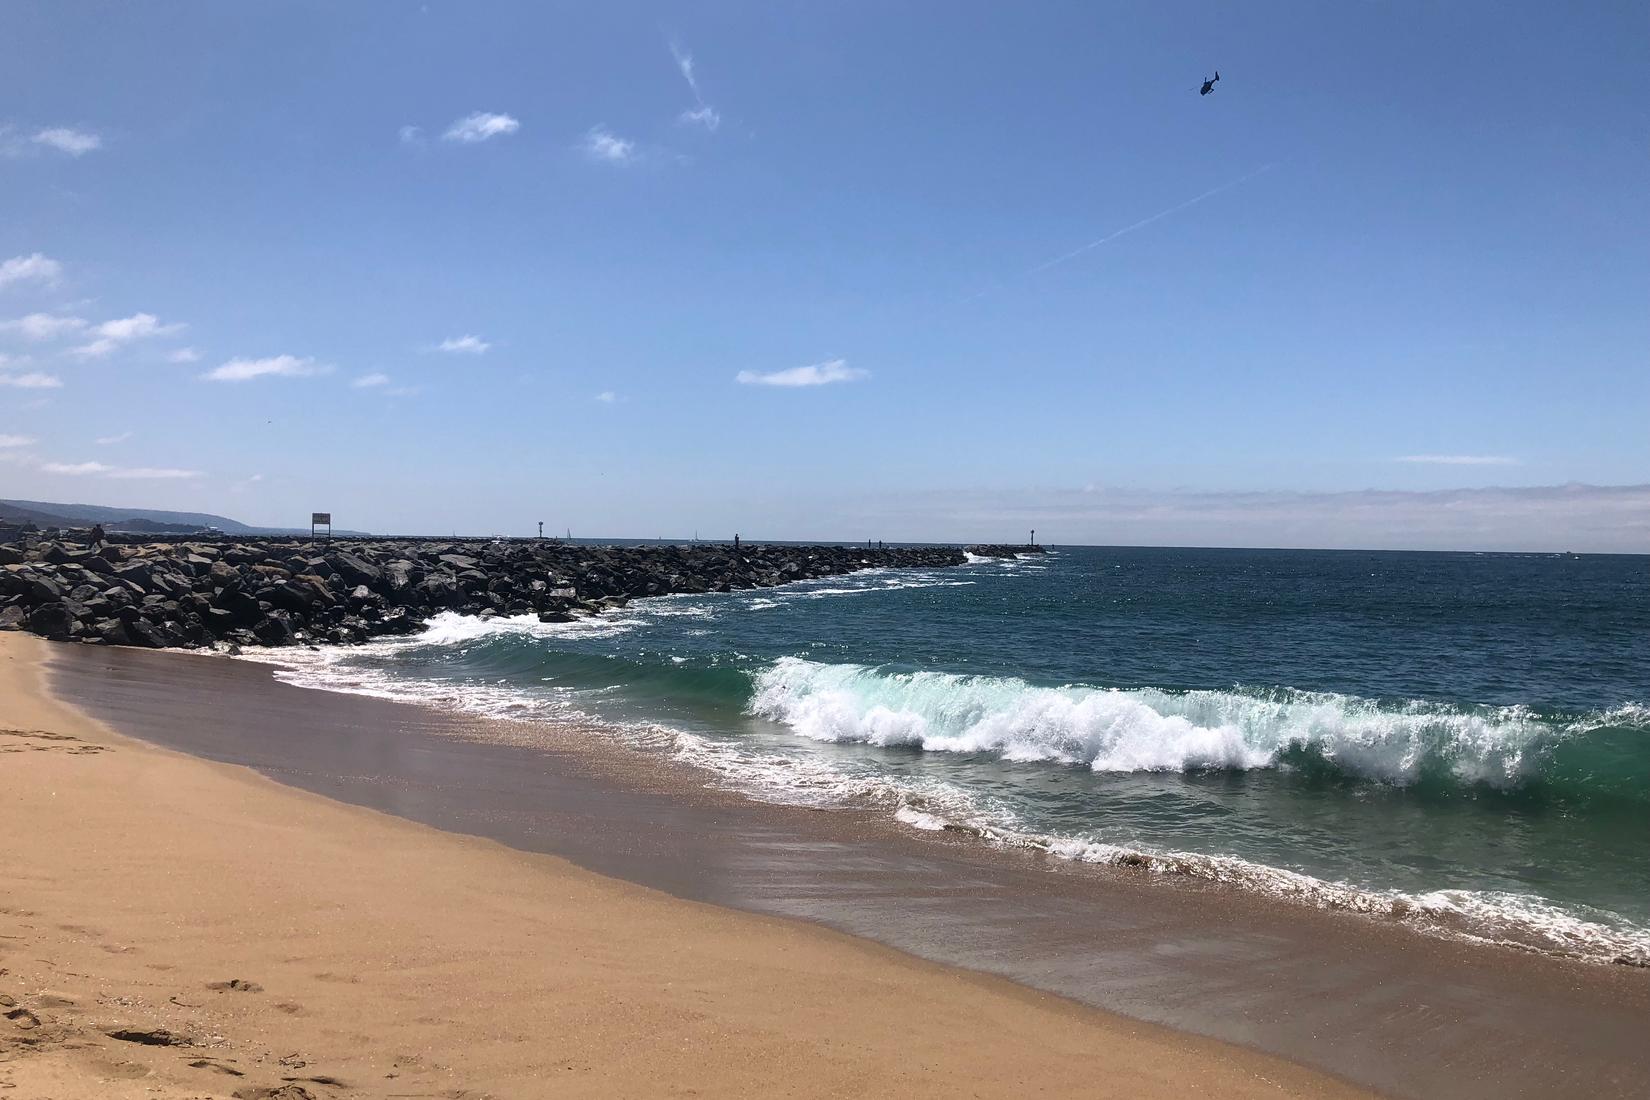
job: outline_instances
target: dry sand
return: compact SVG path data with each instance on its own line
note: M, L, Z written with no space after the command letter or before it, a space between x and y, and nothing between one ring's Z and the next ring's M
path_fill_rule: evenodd
M933 965L821 928L689 902L587 872L564 861L446 833L280 786L246 769L215 764L125 739L48 696L40 669L41 640L0 634L0 1060L0 1097L59 1100L156 1096L217 1098L647 1096L1352 1096L1368 1094L1287 1062L1078 1006L995 979Z

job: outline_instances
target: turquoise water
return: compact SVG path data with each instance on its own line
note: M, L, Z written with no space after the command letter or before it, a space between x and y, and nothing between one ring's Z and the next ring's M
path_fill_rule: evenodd
M310 655L289 675L306 684L417 699L501 716L597 719L622 737L709 769L715 781L778 801L880 807L909 828L964 827L988 843L1038 847L1065 857L1214 879L1308 903L1384 913L1434 931L1510 941L1562 954L1650 963L1650 559L1638 557L1070 548L1048 556L922 572L875 572L761 591L643 601L601 619L562 625L440 616L423 637Z

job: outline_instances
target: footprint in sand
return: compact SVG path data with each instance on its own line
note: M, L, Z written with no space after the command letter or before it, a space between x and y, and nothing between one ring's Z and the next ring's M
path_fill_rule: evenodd
M24 1030L32 1030L39 1027L41 1022L38 1016L28 1009L19 1007L5 1012L5 1018L9 1020L17 1027Z
M217 991L234 991L252 993L258 993L263 992L263 987L257 983L237 978L232 980L209 983L207 988Z
M190 1037L174 1033L164 1028L147 1029L131 1028L118 1028L105 1033L111 1038L121 1041L150 1046L191 1046L195 1041Z
M105 746L90 744L70 735L38 730L27 731L13 728L0 728L0 752L56 751L80 754L91 754L105 751Z
M232 1093L233 1100L316 1100L315 1095L298 1084L285 1084L280 1086L270 1087L252 1087L239 1089Z
M193 1060L187 1063L190 1068L210 1070L219 1074L237 1077L245 1076L242 1071L220 1062L205 1058Z

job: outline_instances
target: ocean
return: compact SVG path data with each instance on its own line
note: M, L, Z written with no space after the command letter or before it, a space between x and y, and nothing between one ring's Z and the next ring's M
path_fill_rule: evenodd
M1403 921L1428 934L1486 940L1569 957L1650 966L1650 557L1624 556L1067 547L1042 555L925 571L872 571L772 589L656 598L574 624L437 615L423 634L353 648L259 653L292 682L506 718L568 723L633 746L665 767L688 763L699 780L774 802L881 811L896 828L958 831L986 845L1027 848L1149 875L1189 875L1298 904L1361 911Z

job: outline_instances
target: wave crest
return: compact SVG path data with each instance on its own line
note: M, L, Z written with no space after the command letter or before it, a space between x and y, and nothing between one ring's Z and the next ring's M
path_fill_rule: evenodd
M1097 773L1327 767L1344 775L1404 786L1433 777L1509 789L1539 774L1559 742L1625 716L1631 707L1566 725L1546 722L1526 707L1462 708L1419 700L1395 705L1335 693L1129 690L1077 686L1039 687L1018 679L930 672L892 673L864 666L783 658L757 676L750 711L816 740L961 753L991 753L1006 761L1049 761L1089 767Z

